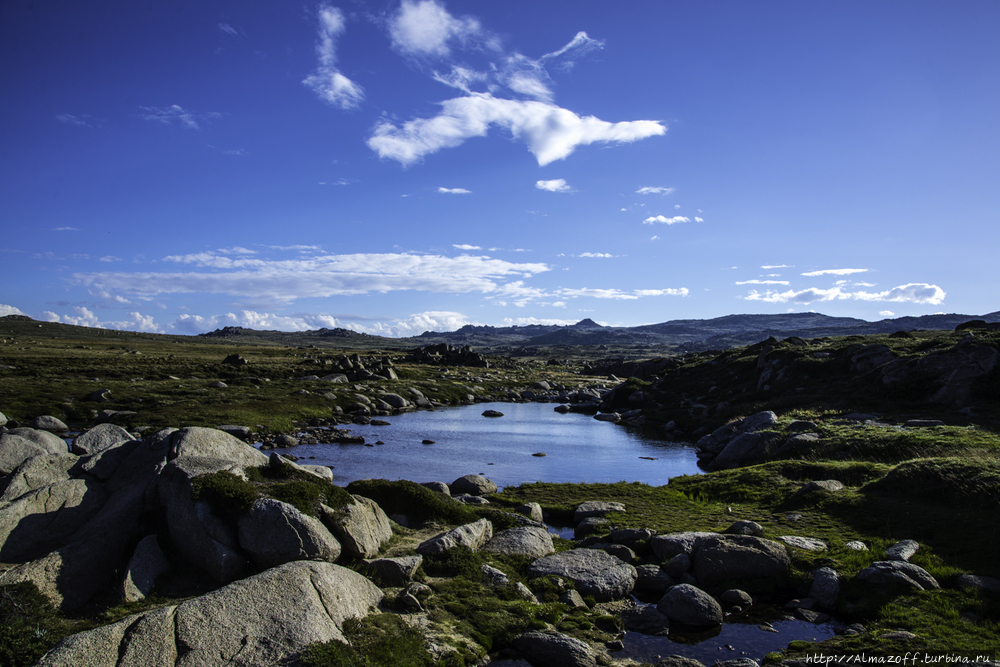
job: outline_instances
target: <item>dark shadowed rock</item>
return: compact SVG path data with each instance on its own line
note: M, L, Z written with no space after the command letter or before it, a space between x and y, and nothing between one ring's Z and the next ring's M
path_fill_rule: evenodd
M941 588L939 584L925 569L904 561L879 561L864 569L856 575L856 579L876 586L903 586L918 590L932 590Z
M334 562L340 555L341 545L318 519L305 515L292 505L270 498L261 498L254 502L249 512L238 520L238 535L239 545L250 557L259 568L266 569L291 561L300 560L316 560Z
M723 611L718 602L704 591L694 586L686 584L681 584L670 589L657 605L658 611L671 620L686 625L701 627L706 627L720 625L723 619Z
M408 584L422 563L424 557L417 555L405 557L385 558L364 561L361 568L360 572L378 585L384 587L402 587Z
M764 579L784 575L792 563L787 549L779 543L761 538L741 535L717 535L703 540L695 551L693 572L698 581L703 585L710 586L729 580Z
M585 643L577 639L558 633L551 634L534 631L517 636L512 643L512 647L520 653L533 667L597 667L597 662L596 656L591 648Z
M150 535L140 540L128 564L120 590L123 599L127 602L132 602L144 599L151 593L158 577L169 571L169 563L158 543L156 535Z

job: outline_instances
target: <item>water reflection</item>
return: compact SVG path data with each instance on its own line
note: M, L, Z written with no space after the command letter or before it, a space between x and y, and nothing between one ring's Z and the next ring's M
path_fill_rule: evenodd
M284 451L306 459L311 464L334 466L335 483L342 485L357 479L374 478L450 482L468 473L484 474L501 487L536 481L557 482L600 482L639 481L654 485L666 484L670 477L698 473L694 445L666 440L649 430L643 431L596 420L588 415L555 413L553 403L495 403L409 413L384 418L390 426L348 425L351 434L363 436L367 444L384 443L373 447L357 445L303 445ZM506 415L499 418L482 417L483 410L496 409ZM429 438L434 444L421 444Z

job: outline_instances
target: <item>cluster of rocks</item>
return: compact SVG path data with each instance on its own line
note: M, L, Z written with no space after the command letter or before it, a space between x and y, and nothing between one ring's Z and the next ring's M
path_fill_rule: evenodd
M457 347L447 343L442 343L422 347L411 350L405 358L406 362L445 366L458 366L478 368L490 368L490 360L481 354L473 351L470 346Z
M335 384L371 380L394 380L398 379L392 358L387 356L372 356L362 357L357 353L349 355L339 355L335 357L304 357L302 364L323 366L325 371L335 371L331 373L325 373L322 377L309 375L298 379L317 379Z

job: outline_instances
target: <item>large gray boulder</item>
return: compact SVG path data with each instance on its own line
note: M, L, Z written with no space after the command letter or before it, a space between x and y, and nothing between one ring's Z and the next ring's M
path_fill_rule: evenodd
M829 567L821 567L813 571L813 577L810 589L809 597L815 599L819 605L823 608L831 610L835 609L840 590L839 577L836 571Z
M670 589L657 604L657 610L672 621L692 626L705 627L721 625L724 615L720 604L706 592L694 586L687 584L680 584Z
M347 553L356 558L371 558L379 553L381 549L392 537L391 522L380 506L372 500L362 496L353 495L354 503L334 509L322 505L320 517L324 525L334 533Z
M334 562L340 555L341 545L318 519L305 515L292 505L270 498L261 498L254 502L248 513L238 520L238 535L239 545L261 569L271 568L290 561L301 560L316 560Z
M791 560L786 547L780 543L758 537L741 535L716 535L702 541L694 553L693 562L693 572L699 583L705 586L712 586L731 580L742 580L765 579L783 576L790 568Z
M284 664L298 655L310 644L335 640L346 641L340 627L348 618L361 618L375 611L383 596L379 589L359 574L329 563L298 561L282 565L192 600L125 618L113 624L64 638L37 663L38 667L60 667L74 665L94 667L207 667L273 665Z
M187 427L174 432L171 437L169 460L184 456L221 459L243 467L259 467L268 464L268 457L253 447L221 430L201 427Z
M158 543L157 537L154 533L140 540L126 569L120 590L122 599L128 602L138 601L144 599L151 593L158 578L169 571L169 563Z
M575 549L540 558L532 563L528 569L528 577L535 578L551 575L567 578L575 582L577 590L584 596L591 595L600 602L620 599L630 594L634 587L638 575L634 567L601 550Z
M714 470L728 469L769 459L782 443L782 439L780 435L768 432L762 433L751 432L740 434L734 437L711 462L710 467Z
M597 657L589 645L580 640L558 633L544 633L536 631L530 631L520 635L513 640L512 647L520 653L528 663L534 667L597 667Z
M63 454L68 452L69 448L64 439L54 433L45 430L27 427L17 427L7 431L8 434L12 434L30 440L53 454Z
M485 517L475 522L467 524L438 535L423 542L417 546L416 550L419 554L428 555L445 552L462 545L472 550L478 550L493 537L493 526Z
M901 586L919 590L932 590L941 588L936 579L925 570L918 566L905 561L879 561L860 571L854 578L877 587L886 587Z
M41 455L63 455L68 453L65 443L60 440L62 444L61 449L39 438L32 439L11 431L0 434L0 477L8 475L30 458ZM33 429L15 429L22 432Z
M450 486L451 495L467 494L472 495L479 496L496 493L498 489L497 485L482 475L474 474L470 474L455 480Z
M483 547L483 551L502 554L528 556L534 558L540 558L555 552L552 536L544 527L526 526L519 526L498 533Z

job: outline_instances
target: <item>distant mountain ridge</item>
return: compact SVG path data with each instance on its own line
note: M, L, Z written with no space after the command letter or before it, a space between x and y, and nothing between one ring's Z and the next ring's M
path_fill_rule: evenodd
M870 322L856 318L828 316L820 313L756 314L734 314L705 320L685 319L632 327L613 327L601 325L588 318L571 325L533 325L501 327L485 325L466 325L453 332L427 332L408 338L387 338L338 328L298 332L257 331L240 327L226 327L200 336L236 339L266 338L288 344L306 345L334 341L376 347L396 348L419 347L443 342L480 348L508 348L564 346L620 346L624 345L667 346L681 352L709 349L723 349L757 342L770 336L813 338L827 336L868 335L906 330L950 330L963 323L973 320L983 320L989 323L1000 322L1000 310L985 315L939 314L916 317L903 317Z

